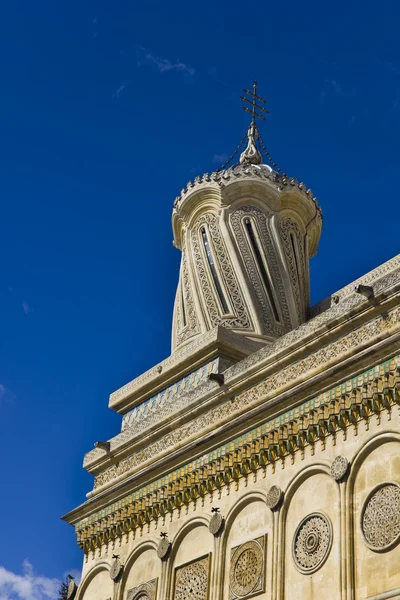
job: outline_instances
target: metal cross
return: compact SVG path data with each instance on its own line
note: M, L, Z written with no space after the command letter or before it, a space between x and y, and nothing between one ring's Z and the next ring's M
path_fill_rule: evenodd
M263 103L266 103L266 100L262 97L257 95L257 88L258 84L257 81L254 81L253 88L253 92L245 88L242 90L252 98L250 99L244 96L240 96L241 100L248 103L252 105L251 110L249 107L243 106L242 107L244 111L249 112L252 116L252 123L255 123L255 117L265 121L265 117L261 114L256 113L256 109L264 113L270 113L265 108L257 104L257 100Z

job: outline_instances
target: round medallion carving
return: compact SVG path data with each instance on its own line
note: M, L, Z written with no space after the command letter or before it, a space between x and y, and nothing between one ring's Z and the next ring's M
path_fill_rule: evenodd
M331 476L335 481L339 481L343 479L347 475L349 467L349 462L346 457L342 456L337 456L332 463L331 468Z
M400 485L394 482L388 482L380 485L373 489L367 498L364 504L361 515L361 528L365 543L371 549L377 552L382 552L390 549L398 543L400 538Z
M74 596L75 597L77 590L77 586L74 580L72 579L71 579L68 585L67 596L67 600L73 600Z
M281 489L277 486L273 485L269 490L267 494L266 503L268 507L272 510L274 510L278 508L280 504L283 497L283 493Z
M217 535L220 531L223 525L224 520L222 516L219 512L214 512L214 513L210 520L209 526L209 530L212 535Z
M230 578L230 586L232 593L236 596L246 596L258 586L263 573L263 549L257 541L250 541L238 547L232 558L232 564Z
M188 600L189 598L195 600L207 600L208 584L208 574L206 566L203 562L197 562L188 565L179 571L176 577L175 592L175 600Z
M321 567L325 561L329 553L332 541L332 529L331 524L327 517L320 513L313 513L302 520L297 529L293 541L293 558L296 566L301 573L312 573Z
M157 549L157 553L158 557L162 560L166 558L168 554L171 544L169 540L165 537L163 537L160 541L160 542Z
M123 566L119 558L115 558L114 562L112 564L110 571L110 578L114 581L116 581L121 574L123 569Z

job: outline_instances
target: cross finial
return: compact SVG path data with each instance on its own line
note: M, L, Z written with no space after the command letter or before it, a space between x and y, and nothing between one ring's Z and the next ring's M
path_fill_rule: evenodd
M251 99L244 96L240 96L241 100L250 104L251 104L252 108L246 106L242 106L243 110L250 113L252 116L252 123L255 123L255 119L258 118L265 121L265 117L263 115L256 112L256 109L262 113L268 114L266 113L270 112L265 108L257 104L257 100L265 104L266 100L262 97L257 95L257 89L258 85L257 81L254 81L253 86L253 93L249 90L244 88L243 90Z

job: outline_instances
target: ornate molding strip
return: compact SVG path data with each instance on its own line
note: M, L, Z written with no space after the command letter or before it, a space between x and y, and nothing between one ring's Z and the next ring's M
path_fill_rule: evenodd
M250 346L246 351L249 355L230 367L225 372L225 383L229 386L233 385L243 374L272 362L275 356L291 349L303 341L308 342L311 337L325 331L327 326L366 303L364 298L354 292L354 283L341 290L338 294L346 293L342 300L319 314L296 329L289 332L270 345L250 353ZM375 296L382 293L400 282L400 254L394 258L356 281L374 285ZM178 350L162 362L163 370L167 371L183 360L187 360L187 356L193 355L208 344L218 336L218 328L214 328L201 336L183 348ZM110 398L119 400L133 393L158 376L157 367L154 367L112 394ZM110 440L112 452L137 437L135 429L128 429ZM86 454L84 460L84 467L88 466L104 455L104 450L94 449ZM203 386L181 400L193 404L204 392ZM224 335L232 333L224 329ZM242 343L246 346L246 340L242 337ZM159 421L158 414L154 418ZM181 403L180 408L185 407Z
M367 426L371 418L400 405L400 354L365 371L322 394L315 397L234 439L228 443L130 494L123 499L79 522L75 526L79 545L87 553L152 521L160 518L213 492L278 462L303 452L307 446L313 447L318 443L324 444L327 436L335 436L351 427L356 428L363 423Z
M385 319L379 318L374 320L331 343L303 359L284 368L250 388L233 397L226 400L199 417L194 419L157 440L150 446L143 448L100 473L95 478L95 489L105 484L152 459L173 447L197 434L206 432L208 428L215 427L228 418L232 418L242 413L244 409L273 397L279 392L290 387L300 377L325 368L339 356L361 344L365 343L376 338L383 332L400 328L400 307L392 311ZM188 398L182 395L174 405L174 410L186 405Z

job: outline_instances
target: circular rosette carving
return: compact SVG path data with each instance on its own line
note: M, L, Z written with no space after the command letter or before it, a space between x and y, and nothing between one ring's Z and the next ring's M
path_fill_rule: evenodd
M171 542L165 537L163 537L160 541L157 550L157 554L160 559L163 560L167 558L171 546Z
M117 557L112 564L110 571L110 577L114 582L118 579L122 572L123 568L123 566L121 562Z
M222 516L219 512L214 512L210 520L209 526L209 530L211 534L215 536L216 535L221 531L224 521L223 517Z
M188 565L179 571L176 578L175 591L175 600L188 600L192 598L198 600L206 600L208 593L208 574L206 565L201 561Z
M367 498L364 504L361 515L361 528L364 540L367 546L372 550L378 552L382 552L391 549L399 542L400 536L400 485L394 482L381 484L373 489Z
M276 510L279 506L281 502L283 497L283 493L280 487L273 485L269 490L267 494L266 501L267 506L272 510Z
M75 597L77 590L77 586L74 580L72 579L71 579L68 585L67 596L67 600L73 600L74 596Z
M327 517L320 513L313 513L304 518L299 525L294 535L292 551L295 564L298 570L303 573L311 573L319 569L324 563L329 553L332 542L332 529L331 524Z
M263 549L257 541L253 540L246 543L238 547L232 557L230 580L230 586L232 594L236 597L240 597L248 595L260 585L260 581L263 573Z
M349 462L346 457L342 456L337 456L334 460L331 465L331 474L332 478L336 481L341 481L347 475L349 468Z

